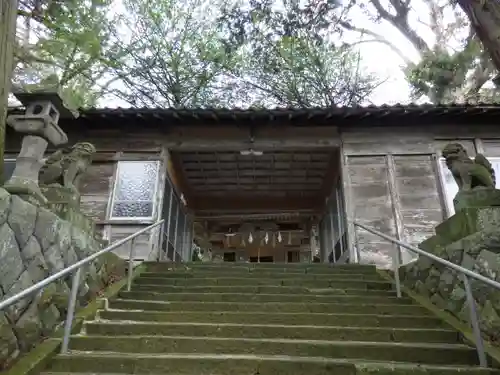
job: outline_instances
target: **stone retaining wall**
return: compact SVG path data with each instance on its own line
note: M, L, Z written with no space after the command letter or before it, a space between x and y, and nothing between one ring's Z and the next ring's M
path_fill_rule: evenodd
M460 211L436 227L436 234L420 244L420 248L458 265L500 282L500 208L496 207L488 208L471 208ZM424 296L429 298L434 304L443 309L450 312L464 322L469 322L469 308L466 302L466 296L462 279L457 273L424 257L420 256L418 260L401 267L400 275L404 284ZM481 327L486 338L495 343L500 344L500 292L482 282L471 280L471 286L479 311Z
M31 204L16 195L11 195L0 187L0 300L11 296L101 249L104 245L94 233L63 219L51 210ZM64 320L67 306L67 298L71 285L71 277L48 286L41 292L22 301L0 313L0 369L5 368L21 353L28 351L45 337L50 336L58 325ZM79 305L83 305L98 295L103 288L125 274L125 264L120 258L111 253L102 257L86 268L80 285Z

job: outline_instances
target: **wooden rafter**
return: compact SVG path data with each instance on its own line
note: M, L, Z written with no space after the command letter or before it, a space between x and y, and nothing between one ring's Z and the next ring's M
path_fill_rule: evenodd
M197 215L203 215L203 212L270 212L293 211L309 211L316 212L321 206L321 200L314 196L305 197L299 195L284 197L268 197L264 196L253 199L248 199L248 197L236 197L232 196L212 197L209 199L203 199L203 196L197 195L194 200L195 204L193 208Z

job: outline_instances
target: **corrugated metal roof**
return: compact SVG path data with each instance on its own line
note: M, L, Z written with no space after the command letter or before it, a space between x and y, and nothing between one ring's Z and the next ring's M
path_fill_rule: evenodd
M438 119L467 117L468 119L482 117L490 117L500 115L500 104L482 103L474 104L467 103L463 104L449 104L443 105L424 104L420 105L414 104L405 105L401 104L376 106L330 107L300 108L274 108L270 109L256 108L243 109L239 108L92 108L80 109L80 117L76 120L69 121L85 122L98 120L111 121L130 121L139 122L146 121L197 122L253 122L257 121L278 122L293 122L306 120L324 122L339 121L343 123L370 120L402 120L403 118L414 119L422 117ZM22 109L11 109L9 113L19 113Z

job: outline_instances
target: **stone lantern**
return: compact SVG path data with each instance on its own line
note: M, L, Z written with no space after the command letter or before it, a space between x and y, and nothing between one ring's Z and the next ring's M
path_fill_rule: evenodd
M58 93L51 91L39 91L28 93L14 93L17 99L26 107L25 114L19 115L12 115L7 118L7 124L20 133L24 134L21 150L17 158L15 169L10 179L5 183L4 188L12 194L23 195L28 199L34 198L42 204L48 201L41 192L38 182L40 170L43 164L43 158L49 142L56 147L68 142L67 136L58 125L59 118L75 118L79 115L71 111L65 107Z

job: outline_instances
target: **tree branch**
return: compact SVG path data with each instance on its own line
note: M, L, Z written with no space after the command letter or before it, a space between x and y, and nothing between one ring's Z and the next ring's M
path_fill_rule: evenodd
M407 17L409 9L409 4L405 10L401 9L402 4L395 9L399 12L395 15L388 12L382 5L379 0L370 0L370 1L377 11L380 17L390 23L407 38L420 55L430 52L430 48L423 38L422 38L408 25L408 21Z
M349 23L345 21L339 21L339 24L346 29L352 31L357 32L363 35L368 35L373 37L375 42L378 42L386 45L402 59L407 66L414 63L396 46L391 42L381 35L372 31L367 29L354 26ZM362 43L361 41L357 44Z

